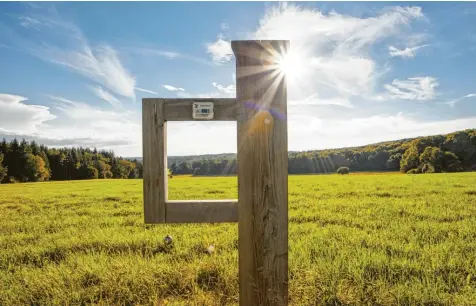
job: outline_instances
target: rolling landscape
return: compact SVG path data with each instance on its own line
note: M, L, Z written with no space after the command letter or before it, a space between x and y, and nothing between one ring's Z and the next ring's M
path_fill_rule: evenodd
M411 2L126 1L20 2L0 2L0 306L42 305L261 306L476 306L476 113L475 34L476 6L474 2Z
M104 305L238 305L237 224L145 225L143 221L142 180L113 179L0 185L0 305L94 304ZM395 173L347 175L289 176L289 251L290 305L473 305L476 298L476 173L408 175ZM237 177L201 177L179 176L169 180L169 199L224 199L237 197ZM168 235L173 237L173 245L166 245L163 240ZM209 245L214 245L215 253L206 253Z
M469 170L474 169L476 155L475 130L468 130L445 135L389 142L355 148L289 153L290 173L295 162L304 165L317 161L314 168L296 168L295 173L324 173L316 165L321 165L329 175L289 175L289 201L290 305L473 305L476 297L476 173ZM238 305L237 224L145 225L143 219L141 160L117 158L110 152L80 149L51 149L22 141L3 142L2 154L14 161L12 146L25 149L22 156L48 157L41 165L41 174L29 176L43 182L0 184L0 265L0 305L32 304L36 305L57 304L135 305L140 304L177 305ZM169 181L169 199L222 199L237 198L237 180L232 171L221 177L223 169L218 167L208 175L176 174ZM224 160L233 164L233 154L177 158L172 165L202 167L210 162L220 166ZM414 167L406 171L412 173L428 172L420 175L405 174L392 164L394 153L400 156L398 166L405 167L413 154L417 154ZM33 169L28 160L19 158L21 168L29 174ZM350 166L350 175L335 175L336 167ZM10 182L20 182L27 174L11 177L9 171L5 177ZM459 166L452 169L446 159L449 153L455 155L450 160ZM63 160L54 166L59 153L73 158ZM92 168L93 177L81 177L84 171ZM57 168L60 175L71 174L72 181L67 177L55 177ZM166 244L163 239L169 234L174 244ZM364 155L366 160L361 165L355 157ZM387 160L375 161L383 153ZM4 163L4 168L9 169L12 165ZM214 247L213 253L207 251L210 246Z
M430 173L476 171L476 129L470 129L443 135L438 135L377 143L366 146L324 150L314 150L288 153L288 174L310 174L335 173L339 167L348 167L352 172L399 171L405 173ZM6 183L13 182L72 180L108 178L143 178L142 158L138 157L130 158L118 157L111 151L82 148L49 148L31 141L13 139L9 143L4 139L0 144L0 182ZM193 175L197 176L222 175L236 175L236 153L190 156L168 156L168 164L172 175Z

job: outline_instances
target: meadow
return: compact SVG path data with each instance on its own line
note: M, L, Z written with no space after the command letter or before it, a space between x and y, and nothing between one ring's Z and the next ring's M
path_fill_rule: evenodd
M128 180L100 180L52 182L0 185L0 305L72 305L85 304L116 305L236 305L238 301L237 224L144 225L142 209L142 179ZM476 305L476 173L408 175L390 173L374 175L306 175L289 177L289 284L290 305ZM237 197L237 177L175 177L169 180L169 199L224 199ZM171 247L164 245L163 238L170 234L175 241ZM212 243L216 251L209 255L205 250Z

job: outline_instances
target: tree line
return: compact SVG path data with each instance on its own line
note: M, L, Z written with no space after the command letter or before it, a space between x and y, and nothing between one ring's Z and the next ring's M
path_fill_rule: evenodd
M288 174L335 173L340 167L346 167L353 171L401 171L407 173L452 172L476 170L476 129L464 130L445 135L439 135L385 142L363 146L337 149L302 151L304 152L289 152L288 159ZM215 157L211 155L188 157L169 157L169 166L173 174L214 175L231 175L236 174L236 155L228 155L220 154Z
M142 177L142 163L136 159L132 160L116 157L112 151L99 151L86 148L49 148L43 145L39 145L34 141L28 142L23 139L20 143L17 139L12 139L9 143L4 138L0 145L0 182L4 183L15 182L32 182L52 180L58 181L65 180L75 180L105 178L138 178Z
M323 150L315 150L300 152L289 152L288 169L289 174L335 173L338 168L346 167L353 171L401 171L407 173L454 172L476 170L476 128L449 134L398 140L357 147ZM8 144L4 139L0 144L0 182L18 182L57 180L73 180L103 178L142 178L142 164L139 158L131 159L116 157L112 151L100 151L83 148L49 148L34 142L18 141L14 139ZM169 169L172 175L190 174L195 175L236 175L236 154L218 154L213 155L173 157L168 158Z

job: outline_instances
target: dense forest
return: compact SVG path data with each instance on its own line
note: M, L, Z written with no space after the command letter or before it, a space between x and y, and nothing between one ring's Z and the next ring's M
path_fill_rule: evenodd
M48 148L43 145L38 145L35 141L29 142L23 140L20 142L14 138L9 144L4 139L0 144L0 182L4 183L13 182L24 182L53 180L57 181L62 180L73 180L107 178L137 178L142 177L142 165L139 161L126 159L115 157L114 153L110 151L102 151L92 150L85 148Z
M476 129L472 129L448 134L385 142L358 147L300 152L289 152L289 163L288 170L290 174L325 173L334 173L339 167L348 167L351 171L400 171L408 173L455 172L476 170ZM106 178L142 178L141 158L117 158L112 151L100 151L83 148L51 148L32 142L13 140L8 143L4 139L0 144L0 181L4 183L55 180L72 180ZM236 154L218 154L212 155L169 157L168 163L171 174L216 175L229 175L236 174Z

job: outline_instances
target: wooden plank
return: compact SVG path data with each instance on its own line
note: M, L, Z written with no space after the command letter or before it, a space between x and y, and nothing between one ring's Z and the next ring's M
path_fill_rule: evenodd
M165 121L204 121L202 120L197 120L192 118L192 108L193 102L214 102L214 118L211 120L203 120L206 121L236 121L236 99L232 98L220 98L218 99L214 98L206 99L200 98L195 99L165 99Z
M166 124L164 116L164 109L165 104L163 99L142 99L143 133L143 184L144 206L144 217L145 223L166 223L166 210L165 203L167 199L168 185L167 177L166 130Z
M287 176L288 166L287 143L287 91L285 73L279 70L279 59L289 47L289 41L232 41L232 48L236 58L237 80L237 107L238 149L237 160L239 207L238 215L239 239L239 262L240 306L264 305L287 305L288 299L288 185Z
M178 200L170 201L170 200L166 202L166 213L167 217L166 222L169 223L211 223L234 222L238 221L238 200Z

